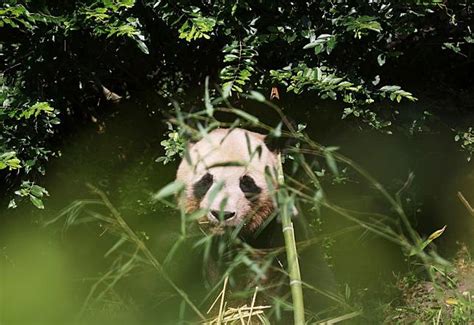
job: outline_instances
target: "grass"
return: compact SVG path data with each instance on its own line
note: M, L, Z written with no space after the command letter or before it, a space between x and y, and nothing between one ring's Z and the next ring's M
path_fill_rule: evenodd
M413 274L404 275L398 281L398 288L402 297L397 303L393 303L387 311L385 322L390 324L471 324L474 320L474 263L466 247L462 245L454 262L454 268L448 272L439 269L434 271L436 276L434 281L421 279L417 276Z

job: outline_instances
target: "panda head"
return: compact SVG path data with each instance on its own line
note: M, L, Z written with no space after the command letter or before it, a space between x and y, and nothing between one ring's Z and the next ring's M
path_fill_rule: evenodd
M207 212L206 219L211 224L216 226L233 227L241 226L243 231L249 233L255 232L272 213L274 208L269 182L276 186L275 175L279 162L277 153L270 150L265 143L265 135L237 128L235 129L215 129L198 142L189 146L187 156L180 164L177 174L177 179L185 184L185 198L180 202L187 212L192 212L202 208Z

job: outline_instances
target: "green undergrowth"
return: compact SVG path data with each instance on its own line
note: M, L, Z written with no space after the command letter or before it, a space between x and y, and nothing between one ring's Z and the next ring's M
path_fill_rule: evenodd
M452 268L445 270L434 268L435 279L428 280L419 274L414 273L405 274L400 276L396 285L401 296L399 300L392 302L386 312L385 324L471 324L474 320L474 263L466 246L462 246L453 262Z
M413 226L402 202L409 181L395 193L388 190L367 171L350 159L339 153L337 147L324 146L314 141L306 132L303 125L295 127L289 123L280 108L255 91L245 97L276 113L282 122L273 126L263 123L257 116L231 105L226 94L220 95L205 89L203 110L187 112L174 102L174 115L169 121L169 135L163 143L166 155L158 161L167 163L187 157L185 143L203 138L212 130L219 127L241 127L269 134L276 139L293 139L284 155L284 180L277 189L268 183L270 193L277 204L276 212L270 219L297 209L299 213L294 222L304 225L296 231L296 249L302 263L309 262L318 265L316 255L303 256L318 247L323 249L323 258L329 262L331 272L351 275L352 264L345 270L339 269L332 247L353 237L366 244L353 251L356 264L374 254L366 272L376 274L380 266L375 259L384 257L388 249L405 258L404 268L416 270L416 278L402 273L397 284L394 278L374 278L363 284L338 282L336 291L314 284L311 274L303 273L301 280L306 299L298 303L304 310L306 321L312 323L332 323L342 321L362 324L376 320L397 323L409 322L414 313L430 321L438 319L459 322L473 316L471 296L459 291L463 270L468 267L467 257L457 259L452 263L440 256L432 243L443 235L446 228L432 229L429 236L420 235ZM265 250L254 248L238 236L238 231L210 231L196 222L208 212L202 209L188 215L177 204L175 198L183 194L183 184L174 181L149 195L148 200L141 203L142 214L149 207L157 211L168 211L176 219L160 233L152 234L135 229L128 216L134 210L121 208L121 203L111 199L105 192L91 185L92 199L77 201L65 209L54 221L65 219L65 227L91 223L98 224L112 243L104 257L113 261L92 287L78 317L83 321L92 320L106 308L110 295L123 295L122 304L134 297L120 289L120 284L134 285L132 279L150 271L158 277L149 288L160 293L156 308L163 310L161 318L181 322L205 322L226 315L228 308L247 307L255 294L255 305L261 306L266 319L273 323L290 323L296 307L289 286L290 281L284 245ZM353 200L369 195L377 199L383 209L360 211L332 197L330 188L356 182L358 190L350 192ZM401 288L402 297L398 303L393 298L376 291L367 291L366 285L378 281L378 287L390 290ZM226 285L226 305L219 309L205 313ZM325 226L338 219L336 230ZM303 236L311 228L317 229L315 235ZM436 296L438 300L432 299L426 306L426 295ZM324 304L312 299L312 295L324 298ZM416 313L416 308L424 308L424 313ZM439 292L450 295L439 299ZM255 324L264 322L256 316ZM274 231L281 232L281 226ZM317 270L313 275L320 276Z

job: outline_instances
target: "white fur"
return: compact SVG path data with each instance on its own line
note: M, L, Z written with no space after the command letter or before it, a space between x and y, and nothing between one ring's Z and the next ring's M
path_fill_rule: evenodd
M214 182L210 189L199 203L198 207L194 206L191 210L198 208L221 211L235 212L235 216L221 223L228 226L236 226L245 221L253 213L251 204L239 187L240 178L245 175L251 176L258 187L262 189L259 200L269 200L268 186L265 177L265 167L269 167L273 175L278 163L277 155L269 150L264 143L264 135L242 129L235 129L215 129L202 139L188 148L191 164L185 159L180 163L177 174L177 180L182 181L186 186L186 198L188 202L193 201L193 184L197 182L208 172L213 175ZM210 195L220 182L223 186L211 202ZM207 218L213 224L220 223L209 211ZM243 166L214 166L220 164L238 162ZM256 150L260 147L260 155Z

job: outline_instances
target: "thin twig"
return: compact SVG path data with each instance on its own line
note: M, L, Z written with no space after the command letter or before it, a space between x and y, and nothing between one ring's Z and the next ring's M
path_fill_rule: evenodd
M460 200L467 209L472 216L474 216L474 209L463 195L462 193L458 191L458 193L457 193Z
M207 312L205 313L209 314L210 312L218 301L219 301L219 299L222 295L223 292L221 291L214 301L211 305Z
M220 304L219 309L219 313L218 324L221 324L223 315L224 304L225 300L225 296L226 288L228 280L228 276L226 276L223 287L222 291Z
M255 289L255 291L252 299L249 315L247 323L247 325L249 325L252 317L252 313L254 308L255 303L258 290L258 285Z

